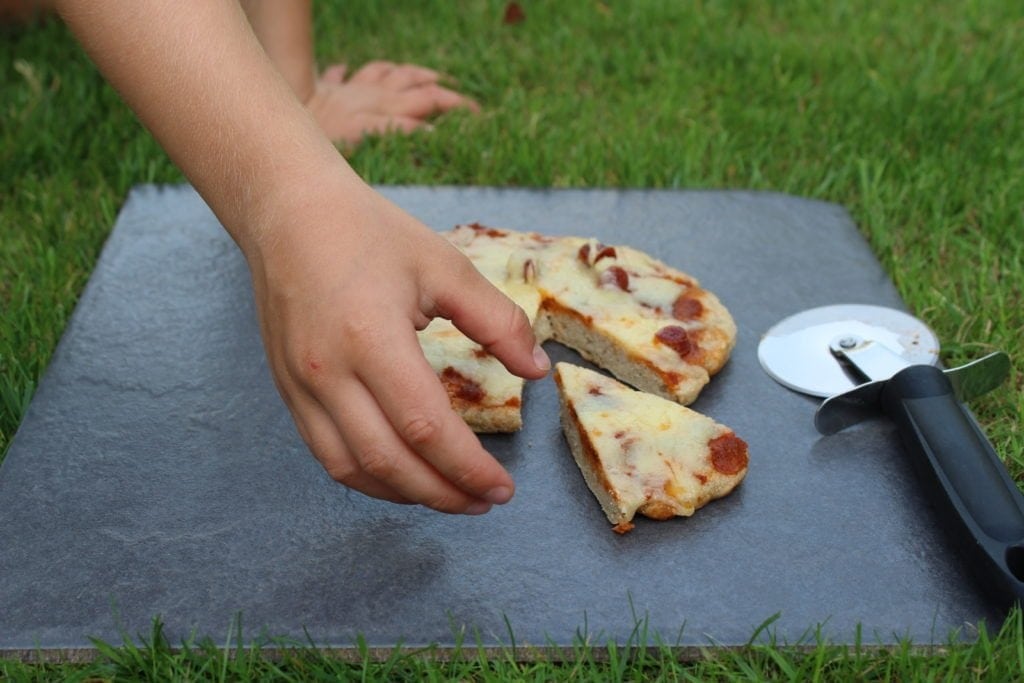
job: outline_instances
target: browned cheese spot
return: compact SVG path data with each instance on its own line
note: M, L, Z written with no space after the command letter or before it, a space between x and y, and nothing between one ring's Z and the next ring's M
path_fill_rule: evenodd
M443 370L440 376L442 382L450 398L457 399L473 403L479 403L483 401L486 393L479 383L463 375L453 368L449 366Z

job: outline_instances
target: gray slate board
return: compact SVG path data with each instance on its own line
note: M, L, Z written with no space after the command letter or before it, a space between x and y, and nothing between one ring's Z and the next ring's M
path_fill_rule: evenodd
M28 649L88 657L91 636L111 641L148 632L152 618L161 615L172 644L194 633L221 642L239 613L246 641L268 634L350 649L360 633L371 646L455 644L462 628L486 645L517 643L572 645L576 638L627 643L639 621L665 642L686 646L743 644L767 618L778 641L798 643L817 625L835 642L853 642L859 624L866 642L945 642L952 630L971 639L979 620L1000 624L936 525L889 424L877 420L824 439L811 426L816 401L777 386L757 365L759 337L777 320L808 307L849 302L904 306L848 215L839 206L766 193L384 187L384 193L437 230L470 221L628 243L694 275L732 310L740 331L735 356L693 407L734 428L751 446L750 472L740 490L687 518L660 523L643 520L626 537L613 534L568 454L558 423L554 383L549 377L526 388L523 432L483 439L517 479L515 500L481 518L451 517L372 500L334 484L305 449L273 387L263 355L244 262L201 199L188 187L143 187L133 190L0 470L0 654L27 655ZM577 360L573 352L550 343L553 360Z

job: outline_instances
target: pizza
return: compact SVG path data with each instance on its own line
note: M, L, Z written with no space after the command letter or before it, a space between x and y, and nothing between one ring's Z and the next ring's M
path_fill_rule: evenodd
M692 277L636 249L581 237L557 237L470 224L457 226L444 236L470 259L479 271L526 312L538 342L553 340L575 349L580 355L614 375L620 381L581 367L560 363L555 367L565 438L587 484L618 533L628 532L637 513L657 520L689 515L711 500L729 494L745 476L748 463L747 445L729 429L686 407L725 364L736 342L736 326L724 305ZM446 389L453 407L476 432L509 432L520 428L524 380L508 372L498 360L445 320L436 318L419 334L424 353Z
M533 324L538 343L550 339L566 345L631 386L685 405L693 402L709 380L726 362L736 340L736 327L727 310L712 293L702 288L697 280L636 249L580 237L556 237L471 224L458 226L444 235L469 258L485 277L523 308ZM509 373L500 363L445 320L433 320L419 335L426 357L448 391L454 409L478 432L502 432L520 429L523 380Z
M702 288L695 279L627 245L607 246L593 239L563 238L542 258L537 279L541 295L542 332L579 352L583 357L635 387L687 405L693 402L712 376L724 366L735 343L737 329L727 310L712 293Z
M633 518L638 513L657 520L690 515L711 500L727 495L743 480L748 468L748 446L732 430L699 413L662 397L632 389L616 380L589 369L565 363L556 363L554 377L559 393L563 431L577 465L616 533L625 533L633 528Z
M467 337L446 319L435 318L419 334L419 341L426 357L447 391L453 408L475 432L510 432L521 428L521 403L524 380L508 372L495 357ZM492 229L475 224L455 228L445 236L468 257L479 271L524 310L535 329L542 296L533 283L530 254L542 248L547 240L539 235Z

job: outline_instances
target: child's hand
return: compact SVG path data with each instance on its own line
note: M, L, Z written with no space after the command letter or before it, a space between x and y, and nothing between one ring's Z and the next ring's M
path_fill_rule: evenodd
M530 378L542 377L550 365L536 343L526 314L482 277L453 246L363 184L360 190L318 195L318 202L292 203L296 210L265 226L258 240L246 249L253 276L264 341L276 383L306 443L333 478L366 494L393 501L417 503L446 512L476 514L508 500L514 491L512 479L450 407L448 396L424 357L415 333L434 316L444 316L498 357L514 373Z
M367 134L381 134L393 132L408 133L428 125L429 118L456 108L464 108L477 112L480 107L471 99L441 85L441 75L431 69L409 64L397 64L385 61L375 61L364 66L347 78L346 65L336 65L327 69L317 81L312 94L305 104L330 139L336 142L357 143Z
M483 278L455 248L367 187L344 161L258 41L237 2L183 3L173 0L119 1L60 0L62 15L102 71L183 170L245 254L251 269L265 346L277 386L310 448L335 479L375 497L424 505L448 512L480 513L512 496L513 481L450 408L448 396L426 361L414 332L432 316L443 315L495 354L513 372L532 379L544 375L549 365L537 347L525 314ZM425 116L458 104L440 89L433 74L398 71L358 73L346 82L340 72L333 74L346 94L384 115ZM290 22L308 23L308 3L261 3L263 9L301 10ZM308 25L298 36L305 57L297 61L299 71L312 73ZM374 129L371 119L353 117L361 131Z

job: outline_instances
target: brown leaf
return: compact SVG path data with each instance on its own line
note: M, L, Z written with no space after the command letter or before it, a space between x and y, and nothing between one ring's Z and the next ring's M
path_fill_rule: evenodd
M507 25L511 25L520 23L525 20L526 16L524 11L519 3L514 1L511 1L506 5L503 18L503 23Z

